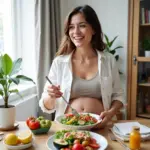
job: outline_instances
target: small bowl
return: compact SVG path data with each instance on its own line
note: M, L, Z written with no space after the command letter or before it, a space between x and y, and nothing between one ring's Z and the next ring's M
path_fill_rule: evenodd
M21 150L26 149L32 146L33 144L33 142L27 143L29 144L25 144L11 145L7 145L4 140L3 143L7 149L12 150Z
M35 130L31 130L33 134L37 135L38 134L45 134L49 131L50 127L46 127L48 128L40 128Z

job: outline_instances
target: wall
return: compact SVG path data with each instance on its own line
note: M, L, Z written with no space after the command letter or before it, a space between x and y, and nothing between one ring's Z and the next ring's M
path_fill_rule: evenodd
M38 104L37 95L35 94L33 94L29 96L24 99L26 100L20 103L17 103L16 106L16 120L19 121L24 121L30 116L38 117L37 116L38 107L37 104Z
M118 64L120 69L123 73L123 75L121 75L122 86L125 92L125 102L126 100L127 92L126 94L127 80L127 44L128 24L128 0L61 0L61 18L62 26L61 24L62 32L63 34L63 26L64 20L69 11L73 8L79 5L88 4L93 7L97 14L101 23L102 27L104 33L107 34L110 39L112 39L117 35L119 36L114 44L114 47L120 45L124 46L123 47L123 49L118 49L118 54L119 54L121 59L120 60Z
M10 103L11 105L15 105L16 107L16 121L25 121L29 116L33 116L37 117L38 107L38 102L37 95L36 86L32 84L28 84L24 85L19 85L19 87L18 87L20 92L19 92L22 97L21 99L18 95L14 94L13 93L9 100L11 101Z

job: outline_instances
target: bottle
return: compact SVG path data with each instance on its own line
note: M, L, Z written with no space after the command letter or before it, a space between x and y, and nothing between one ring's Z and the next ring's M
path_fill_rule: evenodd
M141 137L139 130L140 132L140 128L137 126L133 126L133 128L130 134L129 145L130 149L133 150L139 150L140 149Z

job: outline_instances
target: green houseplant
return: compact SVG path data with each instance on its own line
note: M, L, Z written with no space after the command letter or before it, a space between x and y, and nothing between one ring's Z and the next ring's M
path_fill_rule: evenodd
M148 57L150 57L150 37L148 37L144 38L144 40L142 42L142 46L145 52L145 56Z
M22 59L23 58L18 58L17 60L13 61L12 61L11 57L7 54L1 54L0 59L0 94L2 97L4 101L4 105L1 105L0 108L0 126L8 128L9 127L14 125L15 118L15 106L9 105L9 98L12 93L16 93L19 94L19 92L17 88L14 89L13 90L11 85L14 84L18 85L20 82L20 80L30 81L34 83L34 81L30 78L26 76L18 74L21 69ZM10 116L4 116L6 115L12 115ZM10 112L8 111L9 109L11 110Z
M118 46L114 48L112 48L113 44L117 38L119 36L115 36L113 39L113 40L110 41L107 35L105 33L104 35L106 43L105 41L106 49L104 50L114 55L116 56L115 57L117 62L119 59L119 55L115 55L117 48L118 49L123 48L122 46Z

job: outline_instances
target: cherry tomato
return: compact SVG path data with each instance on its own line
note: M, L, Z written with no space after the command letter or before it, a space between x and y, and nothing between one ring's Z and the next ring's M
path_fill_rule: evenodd
M69 148L62 148L59 150L72 150Z
M71 113L69 114L65 114L66 117L71 117L75 116Z
M37 120L30 120L29 123L29 128L33 130L40 128L40 122Z
M35 117L31 117L33 116L29 117L28 118L26 121L26 123L29 127L29 123L31 120L35 120Z
M76 139L74 142L74 144L80 144L80 140Z
M85 148L81 145L83 144L74 144L72 148L72 150L85 150Z
M91 139L91 143L93 144L97 143L96 139L92 138Z
M95 148L95 149L100 147L100 145L96 143L93 143L89 144L90 147Z
M97 122L97 119L93 117L92 118L91 120L95 123Z
M69 148L64 148L64 150L72 150Z
M90 120L90 116L85 116L85 120L88 121Z

